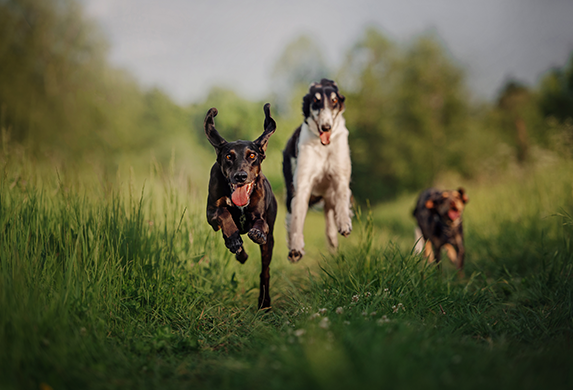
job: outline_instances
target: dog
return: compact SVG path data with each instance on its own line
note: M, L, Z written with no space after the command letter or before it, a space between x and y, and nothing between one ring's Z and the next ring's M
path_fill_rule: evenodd
M260 292L257 305L261 309L270 309L271 303L269 292L270 266L274 244L273 230L277 212L277 203L270 184L261 171L261 164L265 158L265 154L270 136L276 131L276 124L270 113L270 103L264 105L265 118L263 134L254 141L239 141L227 142L214 127L214 118L218 113L217 108L211 108L206 115L204 125L206 136L216 152L217 158L210 172L207 206L207 220L215 231L221 229L226 247L234 254L241 264L249 258L243 247L242 234L247 234L250 239L260 246L262 269L260 276Z
M335 250L338 246L337 232L346 237L352 232L351 192L350 188L351 162L348 140L348 132L343 115L345 108L345 97L339 92L337 84L333 80L323 79L318 83L312 83L307 94L303 97L302 108L304 120L289 139L283 152L283 172L287 193L286 199L287 215L286 219L287 231L288 258L292 263L299 261L304 255L304 245L303 230L305 217L309 207L323 200L326 225L327 241L331 250Z
M416 229L416 253L423 253L430 263L435 262L439 264L441 256L441 248L445 249L448 257L456 266L460 274L463 275L465 251L462 219L462 215L469 198L464 189L460 187L458 190L442 191L432 188L423 191L418 199L413 215L417 221L418 225Z

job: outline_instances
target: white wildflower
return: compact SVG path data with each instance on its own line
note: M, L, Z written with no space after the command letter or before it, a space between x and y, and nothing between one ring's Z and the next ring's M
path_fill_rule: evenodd
M326 308L322 308L318 310L319 314L322 315L326 314L327 310Z
M344 311L342 307L338 307L336 310L336 314L343 314Z
M301 328L302 329L297 329L294 333L295 336L299 337L303 336L306 332L306 330Z
M328 329L330 324L328 317L325 317L320 321L319 326L323 329Z

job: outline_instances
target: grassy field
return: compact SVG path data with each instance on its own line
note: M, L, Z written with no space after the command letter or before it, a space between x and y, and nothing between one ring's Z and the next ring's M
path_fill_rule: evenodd
M284 208L280 210L276 232L277 244L271 269L272 312L256 311L260 262L256 245L248 245L249 261L241 266L225 248L219 233L213 232L204 219L205 190L191 186L183 176L155 169L141 186L128 179L108 186L96 181L84 182L4 153L0 181L0 389L179 389L183 388L252 389L339 389L370 387L401 389L573 388L573 255L572 244L573 222L573 164L569 161L521 171L498 182L465 183L470 199L465 216L467 250L465 279L458 278L452 265L445 263L440 272L412 254L414 221L411 216L415 195L407 195L391 203L357 210L353 233L335 256L326 251L321 213L310 213L306 226L307 257L294 266L286 260Z

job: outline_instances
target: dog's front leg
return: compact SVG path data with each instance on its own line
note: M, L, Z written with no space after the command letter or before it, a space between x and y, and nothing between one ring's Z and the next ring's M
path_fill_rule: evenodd
M229 210L225 207L208 208L208 215L209 223L213 226L214 230L222 230L223 237L225 242L225 246L233 253L237 254L243 252L243 242L240 236L239 230L236 225Z
M305 183L298 188L292 201L292 215L290 216L289 231L289 250L288 259L292 262L297 262L304 256L304 239L303 235L304 223L308 208L312 178L305 179L297 178L298 183Z
M463 268L464 266L465 252L465 248L462 235L460 233L456 238L456 244L458 249L457 254L457 259L456 264L458 271L459 276L462 277L464 276Z
M338 232L345 237L351 234L352 229L351 206L351 192L349 186L349 177L341 178L337 181L335 211L336 223L338 228Z
M254 221L253 226L248 232L248 236L251 240L257 244L262 245L267 242L267 238L269 231L269 227L267 223L260 216L256 216Z

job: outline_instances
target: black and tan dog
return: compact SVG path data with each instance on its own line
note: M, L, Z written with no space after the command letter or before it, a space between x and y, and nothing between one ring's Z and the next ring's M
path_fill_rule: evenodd
M416 252L421 253L424 249L424 255L428 258L428 262L440 262L442 248L444 248L450 260L456 265L459 272L463 274L465 252L462 219L463 210L469 199L463 188L456 190L442 191L432 188L425 190L420 196L413 214L417 221L419 226L416 230Z
M259 308L270 308L271 304L269 293L269 267L272 257L274 242L273 232L277 209L277 203L269 182L261 171L261 164L264 160L269 138L276 131L276 124L270 114L270 103L264 106L265 117L263 134L254 141L239 141L227 142L214 127L214 118L218 112L216 108L211 108L206 115L204 125L206 136L217 152L217 159L210 172L209 190L207 206L207 220L215 231L221 229L226 246L236 257L239 262L243 263L249 258L244 249L240 234L247 234L251 240L260 246L262 266L260 282Z

